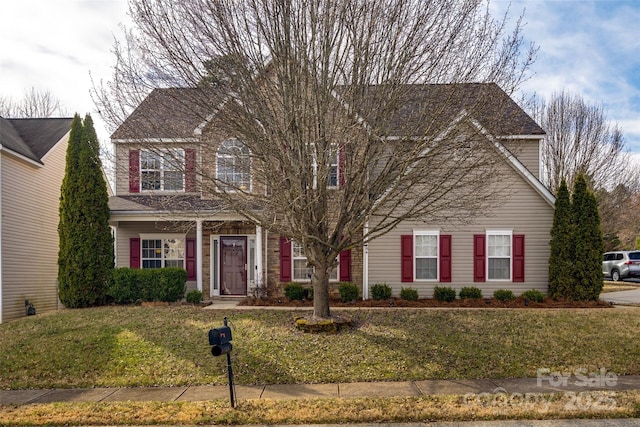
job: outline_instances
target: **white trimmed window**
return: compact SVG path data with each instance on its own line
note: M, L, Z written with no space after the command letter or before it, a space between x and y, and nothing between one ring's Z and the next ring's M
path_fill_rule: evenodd
M217 152L216 171L216 177L218 181L218 186L225 191L250 191L250 151L242 142L237 139L233 138L222 142Z
M310 281L313 273L313 267L307 266L307 259L304 253L304 249L301 244L297 243L296 241L292 241L291 244L292 266L292 281ZM336 266L332 271L329 280L334 281L338 281L338 267Z
M492 231L487 231L487 258L488 280L503 280L507 281L511 280L512 250L512 232L509 230L496 230Z
M439 233L431 231L416 231L414 234L414 280L438 280L438 267L439 245Z
M142 254L141 265L142 268L157 268L172 267L185 268L185 241L184 236L141 236L141 243Z
M327 184L327 188L338 188L340 180L339 175L340 171L339 165L338 144L330 144L330 154L329 152L327 167L328 167ZM312 150L313 185L313 188L317 188L318 174L318 159L317 146L314 144L309 144Z
M154 151L146 150L141 151L140 156L141 189L144 191L184 191L184 173L185 161L184 150L179 149Z

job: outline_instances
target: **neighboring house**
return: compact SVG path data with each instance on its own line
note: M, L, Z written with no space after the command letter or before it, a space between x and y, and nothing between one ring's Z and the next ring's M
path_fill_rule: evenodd
M0 119L0 322L15 319L26 315L25 299L29 301L38 313L58 309L57 285L58 229L60 190L65 171L65 160L72 118L12 119Z
M261 282L281 283L309 280L306 259L297 243L248 222L235 213L221 210L214 194L202 192L197 167L208 167L210 172L247 185L253 192L251 177L234 169L246 156L234 135L225 135L215 126L215 113L185 100L198 95L196 89L155 89L112 135L116 156L116 195L110 199L111 223L116 229L116 266L140 268L179 266L188 270L188 288L202 290L205 298L226 295L245 296ZM422 297L431 297L434 286L478 286L486 296L500 288L511 288L517 293L530 289L548 290L549 232L552 224L554 197L539 181L539 144L545 132L495 84L468 84L462 86L461 105L448 110L446 127L469 126L483 133L502 158L509 182L505 184L506 202L489 215L477 218L470 226L404 222L391 232L370 242L366 246L342 252L332 282L351 281L359 285L365 298L372 283L387 283L397 296L402 287L414 287ZM390 123L397 123L425 104L446 95L448 85L422 85L411 91L412 98ZM465 100L475 97L483 90L500 108L490 105L473 117L465 112ZM339 186L339 160L335 158L335 185Z

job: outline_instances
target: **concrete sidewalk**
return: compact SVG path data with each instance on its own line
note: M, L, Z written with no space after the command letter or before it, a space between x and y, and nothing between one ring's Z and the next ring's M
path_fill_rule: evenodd
M304 399L327 398L390 397L402 397L455 394L459 395L488 393L493 394L557 393L574 392L640 390L640 376L589 377L588 382L583 378L572 375L565 383L559 378L482 379L474 380L436 380L385 382L368 382L325 384L284 384L257 386L236 385L235 390L236 400L259 399ZM229 399L229 386L205 386L118 388L68 389L36 390L0 390L0 405L64 402L162 401L170 402L179 401L204 401L216 399Z

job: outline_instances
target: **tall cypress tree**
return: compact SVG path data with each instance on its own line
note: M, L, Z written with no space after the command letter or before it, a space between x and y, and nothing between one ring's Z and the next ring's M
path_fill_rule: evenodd
M575 255L574 266L575 288L573 294L573 300L597 300L603 287L603 278L601 266L604 248L599 216L595 196L588 189L584 176L580 173L575 181L572 203L572 221L574 229Z
M109 212L107 187L102 173L98 141L91 117L87 114L83 124L77 113L72 122L69 143L67 151L65 175L61 188L59 233L60 245L58 261L58 280L60 301L67 307L74 308L99 305L104 303L107 277L114 264L113 241L109 225Z
M553 222L551 233L549 268L549 296L553 298L571 298L573 291L575 279L573 275L574 253L573 234L571 200L566 181L563 179L560 185L556 199Z

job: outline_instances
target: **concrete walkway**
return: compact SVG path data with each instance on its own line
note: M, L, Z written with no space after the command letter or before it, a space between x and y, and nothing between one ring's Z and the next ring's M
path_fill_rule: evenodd
M385 382L367 382L324 384L284 384L255 386L237 385L235 389L236 400L259 399L299 399L332 398L389 397L402 397L455 394L459 395L502 394L510 395L532 393L550 393L635 390L640 390L640 375L628 376L617 376L611 373L590 376L586 379L578 375L570 375L566 378L545 376L539 378L456 380L436 380ZM103 402L126 401L204 401L216 399L228 399L230 395L229 386L203 386L120 388L62 389L40 390L0 390L0 405L13 404L26 404L60 402Z

